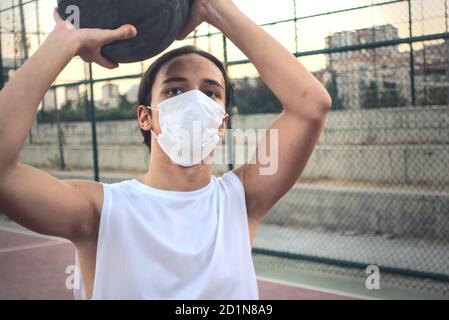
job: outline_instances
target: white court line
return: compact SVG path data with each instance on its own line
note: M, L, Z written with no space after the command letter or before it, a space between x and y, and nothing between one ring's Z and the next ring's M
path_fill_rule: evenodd
M20 246L11 247L4 249L0 249L0 254L5 253L20 251L25 250L40 248L54 246L65 244L60 242L56 242L52 241L54 242L47 242L30 245L26 245Z
M366 300L381 300L379 299L374 297L361 295L335 290L319 287L309 285L305 285L288 281L280 280L264 277L257 277L258 280L260 280L277 284L300 288L332 294L341 296L346 297L359 299Z
M30 236L31 236L44 239L51 240L59 242L68 243L73 243L68 240L62 238L50 236L48 236L40 234L30 231L16 229L8 227L0 226L0 231L4 231L14 233Z

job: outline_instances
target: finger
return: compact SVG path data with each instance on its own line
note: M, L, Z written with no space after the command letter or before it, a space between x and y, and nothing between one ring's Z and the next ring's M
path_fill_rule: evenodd
M94 62L103 67L109 69L114 69L119 67L119 64L115 63L111 61L105 57L100 53L98 53L98 55L94 58Z
M202 21L199 17L193 16L188 20L188 21L182 31L177 37L176 39L179 40L183 40L199 26L202 22Z
M59 23L64 21L60 15L59 13L59 9L55 7L54 10L54 14L53 12L54 19L56 23Z
M107 44L116 41L129 39L135 37L137 34L137 29L132 25L124 25L119 28L114 30L98 30L101 34L100 38L100 42L103 44Z

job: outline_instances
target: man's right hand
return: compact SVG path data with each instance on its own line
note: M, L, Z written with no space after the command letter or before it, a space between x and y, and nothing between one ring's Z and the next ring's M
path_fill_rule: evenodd
M129 25L113 30L89 29L76 29L68 22L63 21L59 14L55 13L56 26L39 48L17 71L0 92L0 211L14 221L36 232L48 235L66 238L77 244L95 243L95 239L98 229L103 201L103 188L101 184L89 181L61 181L40 170L18 162L19 155L33 122L36 111L49 87L74 56L79 55L84 61L97 63L107 68L113 68L117 66L101 55L101 47L111 42L130 38L135 35L135 28Z
M80 56L85 62L92 63L90 62L96 63L106 68L111 69L117 68L118 64L111 61L104 57L101 53L101 48L105 45L120 40L124 40L132 38L137 35L137 29L131 25L124 25L119 28L114 30L100 29L77 29L69 22L63 20L59 13L57 8L54 9L54 18L56 22L56 25L53 32L62 36L71 39L75 45L76 50L75 55Z

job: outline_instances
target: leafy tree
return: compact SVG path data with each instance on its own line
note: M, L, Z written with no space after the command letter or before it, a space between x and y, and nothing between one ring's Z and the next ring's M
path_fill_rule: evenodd
M392 82L383 82L383 90L381 94L380 103L381 107L394 107L401 106L405 105L405 99L401 96L396 83Z
M442 87L430 87L428 90L428 97L427 104L432 105L448 105L449 103L449 89L448 87L444 87L440 86ZM434 76L432 80L437 83L442 82L440 78L436 76Z
M343 109L343 105L341 104L341 100L338 95L338 88L336 82L331 79L326 82L324 86L331 96L332 97L332 101L333 109L336 110L341 110Z
M379 105L379 91L378 87L377 82L371 80L369 86L362 89L362 103L361 107L366 109L377 108Z
M240 80L236 80L237 88L238 88L235 93L235 101L239 109L239 114L252 114L275 113L279 113L283 110L281 104L277 98L262 80L261 78L245 78Z

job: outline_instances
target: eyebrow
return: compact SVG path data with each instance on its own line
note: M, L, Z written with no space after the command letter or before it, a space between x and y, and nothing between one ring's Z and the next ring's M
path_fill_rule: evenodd
M172 77L165 79L162 83L162 84L166 84L176 82L188 82L188 79L184 77ZM224 87L217 81L212 79L204 79L203 82L204 82L211 85L217 86L223 89L224 91Z

